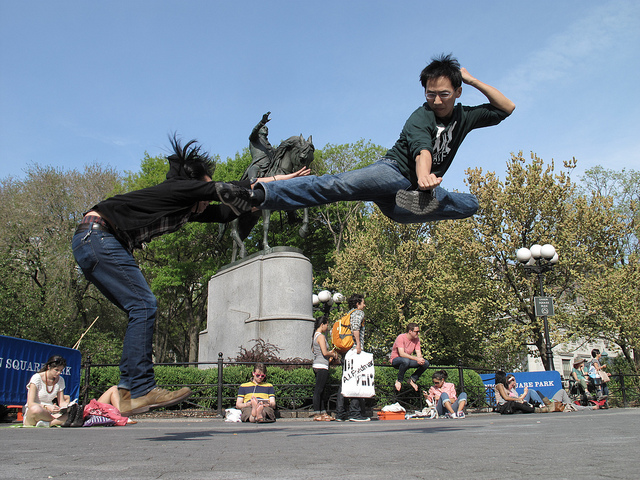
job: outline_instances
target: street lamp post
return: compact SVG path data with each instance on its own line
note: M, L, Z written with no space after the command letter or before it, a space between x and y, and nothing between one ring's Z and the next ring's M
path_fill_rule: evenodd
M558 255L554 246L550 244L546 244L542 246L537 244L527 248L521 248L515 253L518 260L523 266L526 272L533 272L537 274L539 286L540 298L544 297L543 281L545 272L551 271L558 261ZM550 339L547 315L542 315L546 348L547 366L548 371L554 370L553 356Z
M323 312L323 315L328 315L332 307L336 307L340 304L345 301L345 296L338 292L332 295L330 291L326 290L322 290L317 295L313 293L312 302L314 308Z

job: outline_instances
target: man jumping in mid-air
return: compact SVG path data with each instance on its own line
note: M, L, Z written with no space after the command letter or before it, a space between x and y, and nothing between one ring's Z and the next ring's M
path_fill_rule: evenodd
M479 207L476 197L467 193L449 192L440 186L443 178L465 136L474 129L498 124L513 112L515 104L496 89L474 78L450 55L443 55L435 59L421 72L420 81L425 90L426 102L410 115L404 126L397 142L380 160L364 168L333 175L299 177L286 182L258 184L252 190L233 185L226 185L219 191L222 202L239 210L248 210L253 207L275 210L288 210L321 205L341 201L373 201L386 216L400 223L422 223L436 220L465 218L473 215ZM476 106L466 106L455 103L462 93L462 83L475 87L487 97L489 103Z

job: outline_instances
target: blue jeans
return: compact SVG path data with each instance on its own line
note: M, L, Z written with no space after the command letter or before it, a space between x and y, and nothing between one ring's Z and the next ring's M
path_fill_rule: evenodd
M444 403L447 402L451 403L449 397L447 393L442 393L436 405L436 409L439 415L449 412L444 409ZM451 404L453 411L456 412L458 411L459 403L464 400L466 403L467 399L467 395L465 392L461 392L457 398L456 401Z
M479 205L475 196L467 193L451 193L440 187L436 187L433 192L439 203L439 207L431 213L424 215L416 215L395 205L396 191L410 189L411 182L403 176L394 160L384 158L368 166L360 169L333 175L298 177L290 180L261 184L265 192L265 200L259 208L273 210L292 210L342 201L373 201L386 216L399 223L421 223L439 220L468 218L477 211Z
M392 362L392 367L399 369L397 379L399 382L403 382L406 371L410 368L416 368L415 372L410 377L416 384L421 375L425 372L429 365L429 363L426 359L424 365L419 365L416 360L410 359L403 357L395 357Z
M544 405L544 403L537 391L531 389L529 389L523 400L535 406L538 405Z
M72 242L73 253L87 280L94 284L112 303L127 313L129 320L124 340L120 368L120 379L118 387L130 390L132 399L143 396L156 386L153 368L152 351L154 326L157 308L157 302L134 258L112 234L103 231L87 230L74 235Z

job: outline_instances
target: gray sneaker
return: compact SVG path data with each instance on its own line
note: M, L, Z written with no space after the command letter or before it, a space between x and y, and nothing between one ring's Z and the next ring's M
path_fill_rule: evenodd
M348 419L348 420L352 422L367 422L371 420L369 417L352 417Z
M220 201L231 208L236 215L240 215L251 210L255 205L253 193L252 189L245 188L235 185L222 182L218 182L216 185L216 192Z
M396 195L396 205L417 215L423 215L431 213L438 208L439 204L438 200L433 195L431 190L399 190Z

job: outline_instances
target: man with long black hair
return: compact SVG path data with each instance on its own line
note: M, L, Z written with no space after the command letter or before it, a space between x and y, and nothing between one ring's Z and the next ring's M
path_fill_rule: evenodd
M229 202L225 205L209 203L213 201L223 201L219 191L228 184L211 181L215 162L192 140L182 147L175 135L171 140L174 153L168 157L170 168L165 181L157 185L108 198L92 207L85 215L77 228L72 241L73 253L87 280L94 284L112 303L127 313L129 320L124 340L120 368L120 380L118 384L121 412L123 416L145 412L151 409L173 405L191 396L191 390L186 387L173 392L157 387L153 369L152 350L157 301L133 256L133 251L154 238L177 230L188 222L229 222L251 207L245 202ZM308 170L280 176L279 180L307 174ZM237 183L251 191L249 180ZM259 179L264 182L275 179Z

